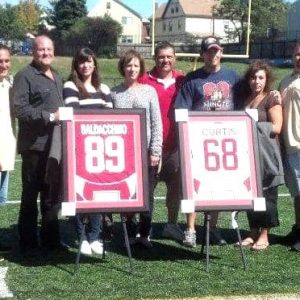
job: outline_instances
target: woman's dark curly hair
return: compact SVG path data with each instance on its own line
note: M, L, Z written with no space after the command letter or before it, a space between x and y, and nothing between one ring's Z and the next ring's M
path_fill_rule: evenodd
M253 78L257 72L261 70L265 71L266 77L266 84L264 88L264 92L267 93L271 91L272 85L275 79L273 73L271 66L263 60L256 60L256 61L252 63L246 71L243 77L238 85L236 101L237 101L236 105L236 109L242 109L244 108L244 104L247 99L251 94L250 84L249 83L251 78Z

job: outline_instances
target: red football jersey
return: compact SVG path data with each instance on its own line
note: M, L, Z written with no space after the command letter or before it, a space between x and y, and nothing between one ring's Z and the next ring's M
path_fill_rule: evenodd
M129 121L100 121L94 122L85 121L75 124L76 166L76 176L81 184L76 184L76 188L77 200L95 200L95 193L103 191L109 192L110 190L115 194L119 194L120 199L131 199L135 194L135 190L128 185L132 176L136 175L135 162L135 147L131 146L135 144L133 128L133 123Z

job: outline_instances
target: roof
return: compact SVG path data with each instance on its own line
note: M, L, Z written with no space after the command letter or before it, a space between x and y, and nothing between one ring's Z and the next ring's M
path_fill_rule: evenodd
M135 15L142 20L142 16L134 10L125 4L121 1L117 0L114 0L114 1L122 6Z
M183 11L184 15L193 16L212 16L212 10L213 6L218 5L218 1L216 0L178 0L179 3ZM168 7L171 4L172 0L169 0L167 4L166 3L166 8L163 12L161 16L162 18Z
M130 12L140 19L142 22L142 16L134 10L122 2L123 1L117 0L112 0L116 3L123 7ZM98 6L102 4L102 3L100 0L99 3L89 11L88 15L90 15L92 13L94 16L94 11L100 7Z
M164 12L167 5L167 3L164 3L160 5L155 11L155 18L160 18L162 17Z
M201 15L212 16L212 10L213 6L217 4L218 1L214 0L179 0L179 2L183 8L184 14L189 15ZM200 1L201 3L201 4L199 3Z

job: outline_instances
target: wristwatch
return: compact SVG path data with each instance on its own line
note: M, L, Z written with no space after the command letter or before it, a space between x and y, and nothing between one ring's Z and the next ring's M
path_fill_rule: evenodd
M54 113L50 113L49 121L52 122L55 120L55 114Z

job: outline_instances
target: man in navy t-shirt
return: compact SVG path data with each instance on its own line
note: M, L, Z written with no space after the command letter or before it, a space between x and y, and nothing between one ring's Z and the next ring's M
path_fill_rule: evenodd
M211 36L210 37L204 38L201 44L200 54L204 61L204 66L190 73L186 76L183 84L175 100L175 108L185 108L189 110L200 111L228 111L234 109L234 89L239 81L239 75L233 70L221 67L221 60L223 53L223 49L218 41L215 37ZM195 247L196 245L196 239L195 222L196 214L192 213L187 215L187 228L183 242L186 246ZM225 245L226 241L221 236L216 227L218 216L218 212L214 212L212 215L211 226L211 234L212 242L221 245Z

